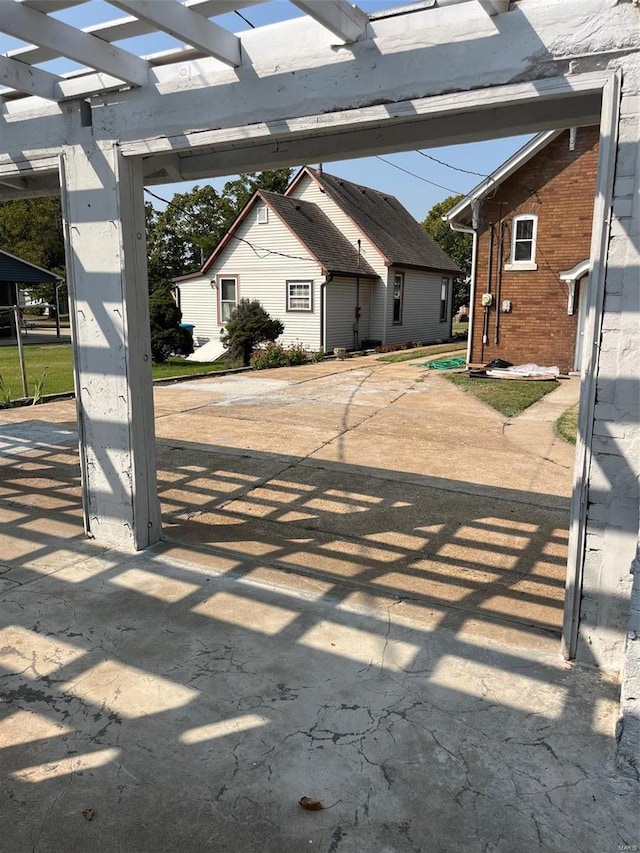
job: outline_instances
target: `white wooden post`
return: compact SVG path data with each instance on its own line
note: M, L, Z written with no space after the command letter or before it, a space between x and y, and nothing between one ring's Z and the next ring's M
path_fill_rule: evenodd
M134 158L124 159L113 141L102 145L90 139L85 143L66 146L61 156L61 178L74 353L74 362L86 532L100 542L125 549L142 549L160 539L161 527L156 475L144 208L141 163Z

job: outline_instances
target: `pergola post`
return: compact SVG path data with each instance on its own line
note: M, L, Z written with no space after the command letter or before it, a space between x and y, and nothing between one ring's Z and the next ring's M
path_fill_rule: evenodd
M141 549L161 539L161 527L156 475L143 187L140 160L122 157L115 142L100 144L91 139L84 143L65 146L61 156L61 182L71 313L85 521L86 532L101 543L128 549Z

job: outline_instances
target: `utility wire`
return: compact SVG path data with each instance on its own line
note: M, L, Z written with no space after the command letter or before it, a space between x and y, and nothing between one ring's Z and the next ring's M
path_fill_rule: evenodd
M249 246L254 252L259 259L264 259L270 255L274 255L290 259L306 261L313 260L309 257L296 256L284 253L254 244L245 239L232 234L227 231L230 237ZM147 194L164 203L175 208L184 214L194 219L198 219L197 215L172 201L162 197L145 187L144 190ZM266 253L263 255L258 254L260 251Z
M471 175L488 178L489 174L481 173L452 165L420 150L416 149L417 153L424 157L448 168L452 170Z
M238 11L234 9L234 13L237 15L244 21L253 29L255 29L255 25L254 25L243 15Z
M379 155L375 155L377 159L413 177L426 183L456 195L465 195L461 191L450 188L434 182L408 170Z

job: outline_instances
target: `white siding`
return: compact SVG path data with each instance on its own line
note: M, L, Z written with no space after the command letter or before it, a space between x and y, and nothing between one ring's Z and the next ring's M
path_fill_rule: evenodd
M210 279L205 276L196 279L192 279L179 283L179 303L182 313L182 322L192 324L194 328L194 343L201 345L211 339L218 339L220 332L217 320L217 292Z
M451 294L448 303L448 315L446 321L440 321L440 291L442 278L442 274L413 270L404 270L400 268L389 268L389 275L386 343L400 343L411 341L426 343L448 338L450 332ZM404 272L404 296L402 316L402 324L393 325L393 280L396 272Z
M326 286L326 316L327 340L325 349L328 353L332 352L334 347L354 348L354 331L356 299L356 283L354 279L348 278L335 278ZM362 310L358 326L359 330L359 344L362 340L370 337L370 292L371 286L369 280L360 280L360 306Z
M257 224L255 205L235 233L239 239L231 238L207 274L206 285L201 278L180 284L183 322L195 324L195 338L217 337L219 333L216 276L238 276L237 298L258 299L272 317L280 319L286 327L278 341L286 345L296 342L313 351L320 348L320 288L325 279L320 265L312 258L307 250L273 212L269 211L268 224ZM286 280L312 281L313 308L311 312L286 312Z

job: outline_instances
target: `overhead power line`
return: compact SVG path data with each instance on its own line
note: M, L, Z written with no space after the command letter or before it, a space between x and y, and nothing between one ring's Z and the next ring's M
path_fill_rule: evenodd
M440 184L425 178L422 176L408 170L379 155L375 155L377 159L421 181L456 195L464 195L464 193L459 190L453 189Z
M478 172L458 167L437 158L418 149L416 149L417 153L426 158L455 171L484 178L489 178L488 174Z

